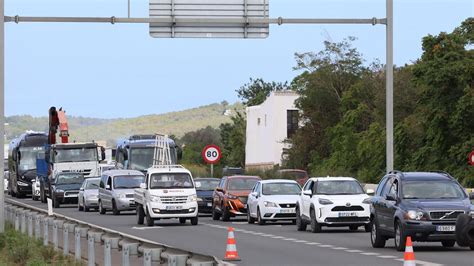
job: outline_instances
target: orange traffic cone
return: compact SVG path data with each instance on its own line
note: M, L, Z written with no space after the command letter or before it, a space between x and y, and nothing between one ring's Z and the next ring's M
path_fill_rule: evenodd
M406 246L404 256L404 266L416 266L415 257L414 251L413 250L412 241L410 236L408 236L406 242Z
M234 236L234 228L230 227L228 229L228 237L226 249L226 253L224 259L224 261L240 261L241 259L239 258L236 246L236 242Z

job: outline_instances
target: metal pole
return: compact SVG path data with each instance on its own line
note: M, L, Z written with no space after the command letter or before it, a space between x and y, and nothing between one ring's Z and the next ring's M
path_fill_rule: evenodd
M131 0L128 0L128 18L130 18L131 14Z
M211 177L214 177L214 166L215 165L211 164Z
M386 132L387 136L386 151L386 160L387 172L394 170L394 132L393 125L394 121L393 108L393 45L393 0L386 0L386 11L387 15L386 26Z
M0 30L0 104L1 102L0 111L0 134L1 138L0 143L0 153L3 158L4 152L4 147L5 141L4 137L5 131L4 125L5 121L4 114L4 106L5 108L4 95L4 42L4 0L0 0L0 19L1 23ZM0 183L0 233L3 233L5 224L4 215L4 209L5 205L4 196L4 182L3 178L4 170L4 164L3 161L0 165L0 172L2 176L2 179Z

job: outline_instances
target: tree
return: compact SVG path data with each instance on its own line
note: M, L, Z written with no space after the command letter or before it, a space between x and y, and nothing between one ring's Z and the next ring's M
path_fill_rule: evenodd
M244 85L237 90L238 96L242 101L244 105L249 106L259 105L264 102L271 92L276 91L281 91L291 89L287 82L283 83L275 82L265 82L262 78L254 79L250 78L250 82Z
M224 165L239 167L245 167L245 154L246 132L246 120L244 116L238 111L237 114L230 119L232 119L232 123L221 124L220 129L221 133L222 147L222 160Z
M204 164L201 154L202 150L205 146L210 144L221 145L221 141L220 130L208 126L208 127L187 133L181 138L180 143L184 144L182 162L186 164Z

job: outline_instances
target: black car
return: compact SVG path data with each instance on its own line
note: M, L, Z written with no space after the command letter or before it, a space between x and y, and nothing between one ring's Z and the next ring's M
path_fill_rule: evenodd
M54 208L59 208L61 204L78 204L78 194L84 180L84 175L79 172L61 172L54 175L54 178L45 184L44 191L44 195L52 200Z
M214 189L219 185L220 179L216 178L195 178L194 181L195 181L197 196L198 208L198 212L201 213L212 213L212 209L213 193Z
M471 203L470 199L462 187L452 176L443 172L403 172L393 171L383 177L377 188L375 195L371 200L371 238L372 246L376 248L384 247L387 239L394 238L395 246L398 251L404 251L407 236L411 236L413 241L430 242L441 242L444 247L452 247L455 243L455 225L457 217L461 214L474 214L474 207Z

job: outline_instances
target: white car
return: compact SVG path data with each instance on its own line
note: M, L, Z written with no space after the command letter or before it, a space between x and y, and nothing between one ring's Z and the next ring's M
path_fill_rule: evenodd
M257 221L259 225L264 225L266 221L289 220L295 221L296 217L295 210L296 203L300 196L301 189L296 181L279 179L280 180L262 180L257 182L249 195L247 203L247 217L248 223L253 223Z
M78 210L88 212L92 208L93 208L98 211L99 206L98 202L99 192L99 185L101 178L99 177L93 177L85 179L79 191L78 198Z
M370 206L369 201L370 197L365 193L360 183L355 179L351 177L324 177L322 178L310 178L305 184L296 206L296 222L298 231L305 231L308 224L309 224L313 233L320 232L322 226L335 227L347 226L353 231L357 230L359 226L364 226L366 232L370 232Z

